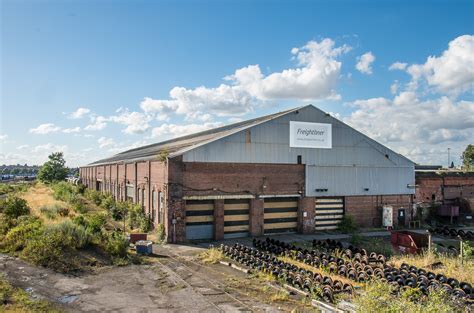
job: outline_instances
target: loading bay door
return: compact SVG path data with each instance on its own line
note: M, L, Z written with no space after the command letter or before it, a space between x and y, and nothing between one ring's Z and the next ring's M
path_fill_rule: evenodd
M224 239L233 238L245 237L249 236L249 199L229 199L225 200L224 207Z
M186 200L186 239L190 240L205 239L214 239L214 201L212 200L200 201L202 200Z
M344 198L317 198L315 206L315 230L330 230L337 229L338 225L341 221L344 215Z
M291 232L297 232L297 218L298 202L297 198L266 198L264 201L264 234L280 233Z

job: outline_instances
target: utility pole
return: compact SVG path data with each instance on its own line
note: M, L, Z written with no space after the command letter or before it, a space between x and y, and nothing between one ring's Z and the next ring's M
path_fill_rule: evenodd
M448 166L447 166L449 169L450 165L450 148L448 147L447 151L448 149Z

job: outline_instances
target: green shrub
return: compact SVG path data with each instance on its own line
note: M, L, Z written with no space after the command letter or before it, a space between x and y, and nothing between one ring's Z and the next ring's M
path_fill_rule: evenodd
M26 246L29 241L42 235L44 230L41 220L35 217L29 216L25 216L18 219L18 224L14 227L9 230L0 244L0 247L3 251L12 253L21 250L26 247Z
M158 243L160 243L164 242L165 238L165 228L164 224L161 223L156 226L156 231Z
M352 233L356 231L358 229L354 219L353 216L349 215L344 215L341 221L338 225L338 228L341 232L346 233Z
M354 302L357 306L357 311L370 313L375 312L398 312L421 313L428 312L432 313L439 312L463 312L465 308L462 304L453 302L453 299L441 288L432 291L427 295L423 295L417 288L410 288L398 294L394 293L393 287L383 282L377 280L373 280L365 285L365 292L354 298Z
M92 232L96 233L100 232L103 227L106 223L106 215L101 213L96 213L87 217L87 228Z
M65 220L64 222L58 224L50 225L45 231L46 235L58 233L62 240L63 244L69 247L77 249L83 248L91 243L92 237L90 231L83 226L75 224L69 220Z
M49 219L55 219L58 215L64 217L68 216L69 214L69 209L58 204L53 204L55 205L48 206L44 206L40 208L40 212L44 215Z
M84 195L85 192L87 188L87 186L81 183L77 185L76 188L77 192L82 195Z
M21 253L20 256L28 261L41 266L47 267L60 272L67 272L78 269L78 266L73 263L64 256L71 248L65 240L60 231L48 231L42 236L29 241Z
M12 185L3 183L1 183L0 186L0 195L2 195L10 193L14 191L15 191L15 189Z
M85 194L84 194L86 198L90 200L97 205L100 206L103 196L99 191L88 189L86 189Z
M106 239L105 245L105 249L111 256L116 257L123 257L127 256L128 242L122 232L113 231L115 232L108 233Z
M17 226L18 222L17 219L8 217L2 214L0 214L0 242L4 241L3 240L3 238L9 231L9 230L16 226Z
M54 194L54 198L57 200L65 201L66 202L70 202L71 195L75 194L76 192L74 186L66 182L61 182L54 184L52 187Z
M112 196L111 195L107 195L103 197L100 204L100 207L107 210L107 211L111 211L115 205L115 202Z
M83 214L87 212L88 211L86 206L86 202L82 199L78 199L73 203L72 204L72 209L76 212L80 214Z
M5 199L0 200L0 213L2 213L8 217L12 218L16 218L23 215L28 215L30 211L30 210L27 204L27 201L14 195L10 195Z
M140 227L144 216L142 208L139 204L131 204L128 210L128 219L130 228L134 229Z
M81 215L74 216L72 219L72 221L74 224L82 226L86 228L88 227L88 223L85 217L81 213Z
M358 233L353 233L350 239L350 243L353 245L357 246L361 244L363 241L363 240L362 236Z
M116 202L114 208L113 206L110 212L112 217L115 221L123 220L124 216L128 214L128 209L130 204L127 202Z

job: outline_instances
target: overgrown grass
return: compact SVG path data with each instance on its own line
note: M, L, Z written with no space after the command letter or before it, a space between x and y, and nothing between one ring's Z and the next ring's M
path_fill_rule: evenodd
M373 280L366 284L363 293L355 297L353 301L357 306L357 312L372 313L396 312L417 313L423 313L427 312L431 313L444 313L463 312L466 308L460 303L455 302L444 290L440 289L431 292L427 295L423 295L417 288L411 288L398 294L394 292L393 287L381 281Z
M69 216L70 211L68 207L62 206L58 204L53 204L55 205L48 206L44 206L39 209L40 211L46 218L51 219L56 219L58 216L65 217Z
M216 248L210 248L199 254L199 258L203 264L215 264L224 259L225 257L223 253L220 249Z
M28 293L22 289L13 287L1 274L0 276L0 311L5 312L60 312L60 310L51 303L45 300L32 299Z
M449 256L445 254L440 254L433 252L425 252L418 255L399 255L391 257L389 263L394 266L399 266L404 263L427 269L437 274L443 274L449 277L455 278L461 281L469 282L470 284L474 284L474 259L466 259L462 264L459 257L455 256ZM441 261L442 266L434 269L430 269L430 265Z

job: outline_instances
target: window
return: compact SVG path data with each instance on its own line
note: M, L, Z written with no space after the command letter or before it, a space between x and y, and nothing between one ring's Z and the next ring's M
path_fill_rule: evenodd
M164 201L163 194L164 193L160 192L158 194L159 199L158 212L159 223L164 223Z
M157 192L154 190L153 189L152 196L152 220L154 224L155 222L156 215L157 201Z
M135 190L133 185L127 185L126 188L126 200L129 201L133 202L135 197Z
M297 157L297 164L302 164L302 157L303 156L299 155Z

